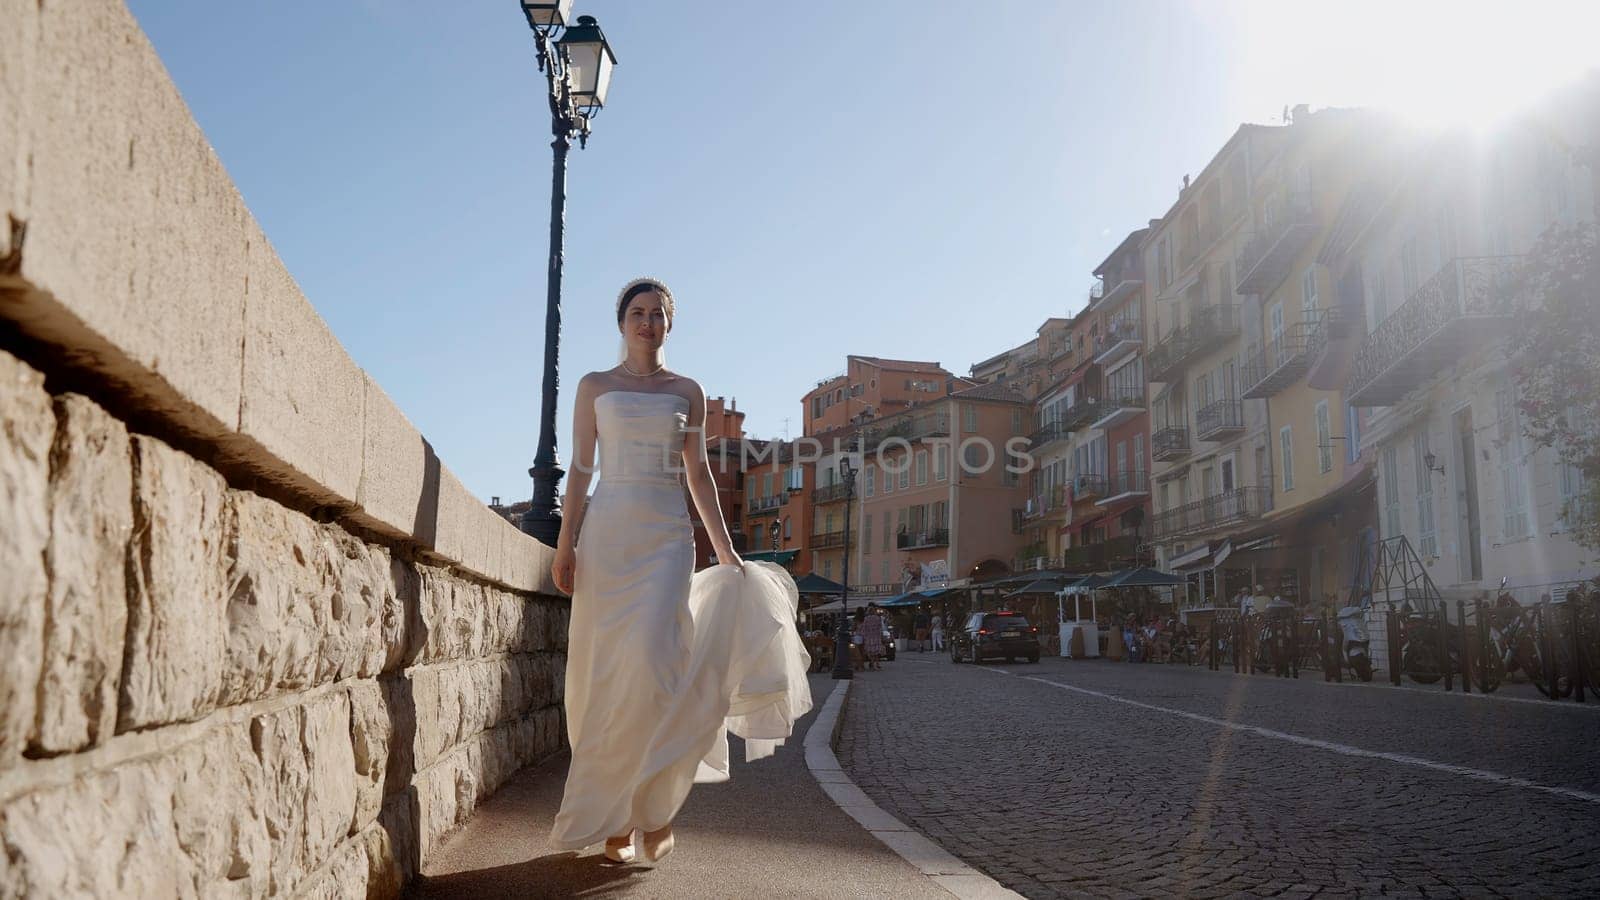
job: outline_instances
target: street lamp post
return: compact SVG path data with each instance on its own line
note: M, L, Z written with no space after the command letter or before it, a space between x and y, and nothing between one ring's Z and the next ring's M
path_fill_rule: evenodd
M556 545L562 523L557 489L564 474L556 450L556 407L561 316L560 304L564 246L564 213L566 194L566 160L573 137L585 147L591 123L604 104L616 58L593 16L582 16L569 25L573 0L520 1L521 8L536 37L539 70L545 73L553 136L553 156L543 378L539 440L534 461L529 473L533 480L532 502L520 525L523 531L550 546Z
M770 529L772 548L774 554L773 563L778 562L777 557L780 547L780 537L781 529L780 522L775 518L771 524Z
M849 535L850 523L850 504L853 497L856 469L848 449L840 464L841 475L844 481L846 502L843 539L844 547L841 604L841 610L836 635L835 659L831 678L849 680L853 678L853 668L850 661L850 638L848 632L848 604L850 545Z

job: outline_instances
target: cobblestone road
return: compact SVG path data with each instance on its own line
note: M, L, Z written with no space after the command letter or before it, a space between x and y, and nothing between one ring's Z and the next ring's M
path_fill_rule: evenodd
M1207 672L1194 667L1045 660L1037 665L952 665L946 656L907 653L880 673L858 673L841 737L840 760L874 801L966 861L1028 897L1131 896L1600 896L1600 709L1361 686Z

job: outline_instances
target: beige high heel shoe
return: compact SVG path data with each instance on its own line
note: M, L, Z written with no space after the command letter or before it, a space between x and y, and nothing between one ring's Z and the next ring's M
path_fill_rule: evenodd
M633 862L636 857L632 830L626 837L627 844L612 844L617 838L607 839L604 850L604 858L612 862L625 864Z
M674 836L670 824L657 832L642 832L642 844L645 856L652 862L658 862L673 851L675 844ZM662 835L654 838L653 835Z

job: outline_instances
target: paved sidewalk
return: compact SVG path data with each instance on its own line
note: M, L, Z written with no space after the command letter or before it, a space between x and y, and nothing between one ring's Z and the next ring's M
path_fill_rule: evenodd
M825 674L810 678L816 709L798 724L795 735L774 757L752 764L742 764L743 747L733 740L734 776L728 784L695 786L676 824L677 848L656 867L646 863L618 867L602 861L599 846L579 853L548 851L544 842L561 797L567 758L561 757L518 775L478 810L425 867L420 895L425 898L647 897L652 898L951 898L950 894L880 843L835 804L806 767L802 738L835 685Z

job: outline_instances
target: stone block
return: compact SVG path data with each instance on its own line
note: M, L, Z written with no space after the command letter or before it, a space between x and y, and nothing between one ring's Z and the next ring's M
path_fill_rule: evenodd
M370 900L396 900L403 895L405 884L405 876L402 863L398 856L395 838L387 828L377 824L362 832L361 837L365 845L365 855L368 866L366 897Z
M302 875L324 863L352 831L357 799L356 765L351 737L350 701L344 693L332 693L295 707L257 715L251 722L251 741L262 770L264 786L259 806L271 843L271 892L281 894L291 890Z
M22 752L34 727L43 648L44 611L48 585L44 561L49 535L48 500L50 453L56 427L51 398L44 389L42 375L9 355L0 351L0 524L0 660L0 767L12 764Z
M502 519L503 527L499 528L502 542L501 559L501 576L496 579L518 590L536 592L552 596L562 596L556 587L551 576L551 567L555 553L554 549L525 534L509 522Z
M355 827L363 828L375 821L382 806L390 758L391 735L396 731L384 687L375 681L357 681L350 686L349 697L351 712L351 735L356 784Z
M215 472L156 439L133 436L134 536L130 567L128 637L117 729L121 732L196 717L213 708L220 690L226 657L228 593L225 581L226 486Z
M27 217L24 179L27 169L16 162L27 159L28 151L27 136L23 130L23 113L33 68L37 37L38 0L0 0L0 134L8 135L7 159L0 163L0 257L12 251L8 214L25 221Z
M387 795L407 788L417 767L415 754L417 726L417 720L415 688L411 676L407 674L379 681L382 688L386 714L390 729L388 740L388 762L383 784Z
M91 363L139 385L153 385L174 416L210 434L237 426L248 255L271 252L266 246L249 246L246 207L129 10L118 0L84 0L80 2L35 4L36 38L23 64L28 68L20 127L5 134L20 134L27 154L24 214L29 227L19 275L40 290L29 297L27 315L53 340L79 347L102 341L120 352L96 357ZM8 139L6 166L21 166Z
M356 497L360 509L357 515L367 526L391 535L415 540L425 549L434 549L437 530L437 499L441 465L432 448L387 394L370 376L363 373L365 397L365 415L363 421L362 469Z
M363 835L351 839L336 850L330 863L307 884L297 891L297 896L303 900L341 900L369 896L369 883L368 842Z
M267 828L254 810L260 789L260 774L242 728L216 729L199 740L154 757L145 757L13 799L0 812L0 838L7 849L9 871L0 868L0 896L239 897L267 895Z
M242 394L238 430L306 479L308 488L325 491L344 505L354 506L362 467L365 381L362 373L303 294L254 224L250 226L249 289L244 310L244 349Z
M367 545L337 526L317 524L304 516L251 493L234 491L227 497L233 529L228 547L228 664L224 674L223 703L230 704L380 671L385 658L383 623L393 601L394 588L387 551Z
M389 559L389 577L387 581L393 588L392 594L386 597L380 629L380 634L384 653L380 671L391 672L418 659L427 641L428 632L421 605L422 579L418 566L397 556Z
M420 818L416 791L407 779L405 791L391 794L385 801L379 820L379 827L383 833L382 839L369 839L369 884L380 885L394 881L407 882L420 871L420 835L418 823Z
M489 624L483 617L485 589L478 584L452 575L438 568L425 567L421 570L420 611L426 636L419 659L426 662L460 659L484 655L487 649Z
M99 743L114 733L127 613L127 548L132 535L131 444L125 427L84 396L66 395L55 401L57 424L50 481L50 544L45 558L51 580L45 614L43 670L34 752L52 754L77 750Z
M437 532L435 549L440 555L481 576L493 579L498 568L500 547L497 536L486 534L484 527L486 521L479 512L495 515L486 505L470 492L449 469L441 467L439 478ZM487 546L486 536L496 540L492 548Z

